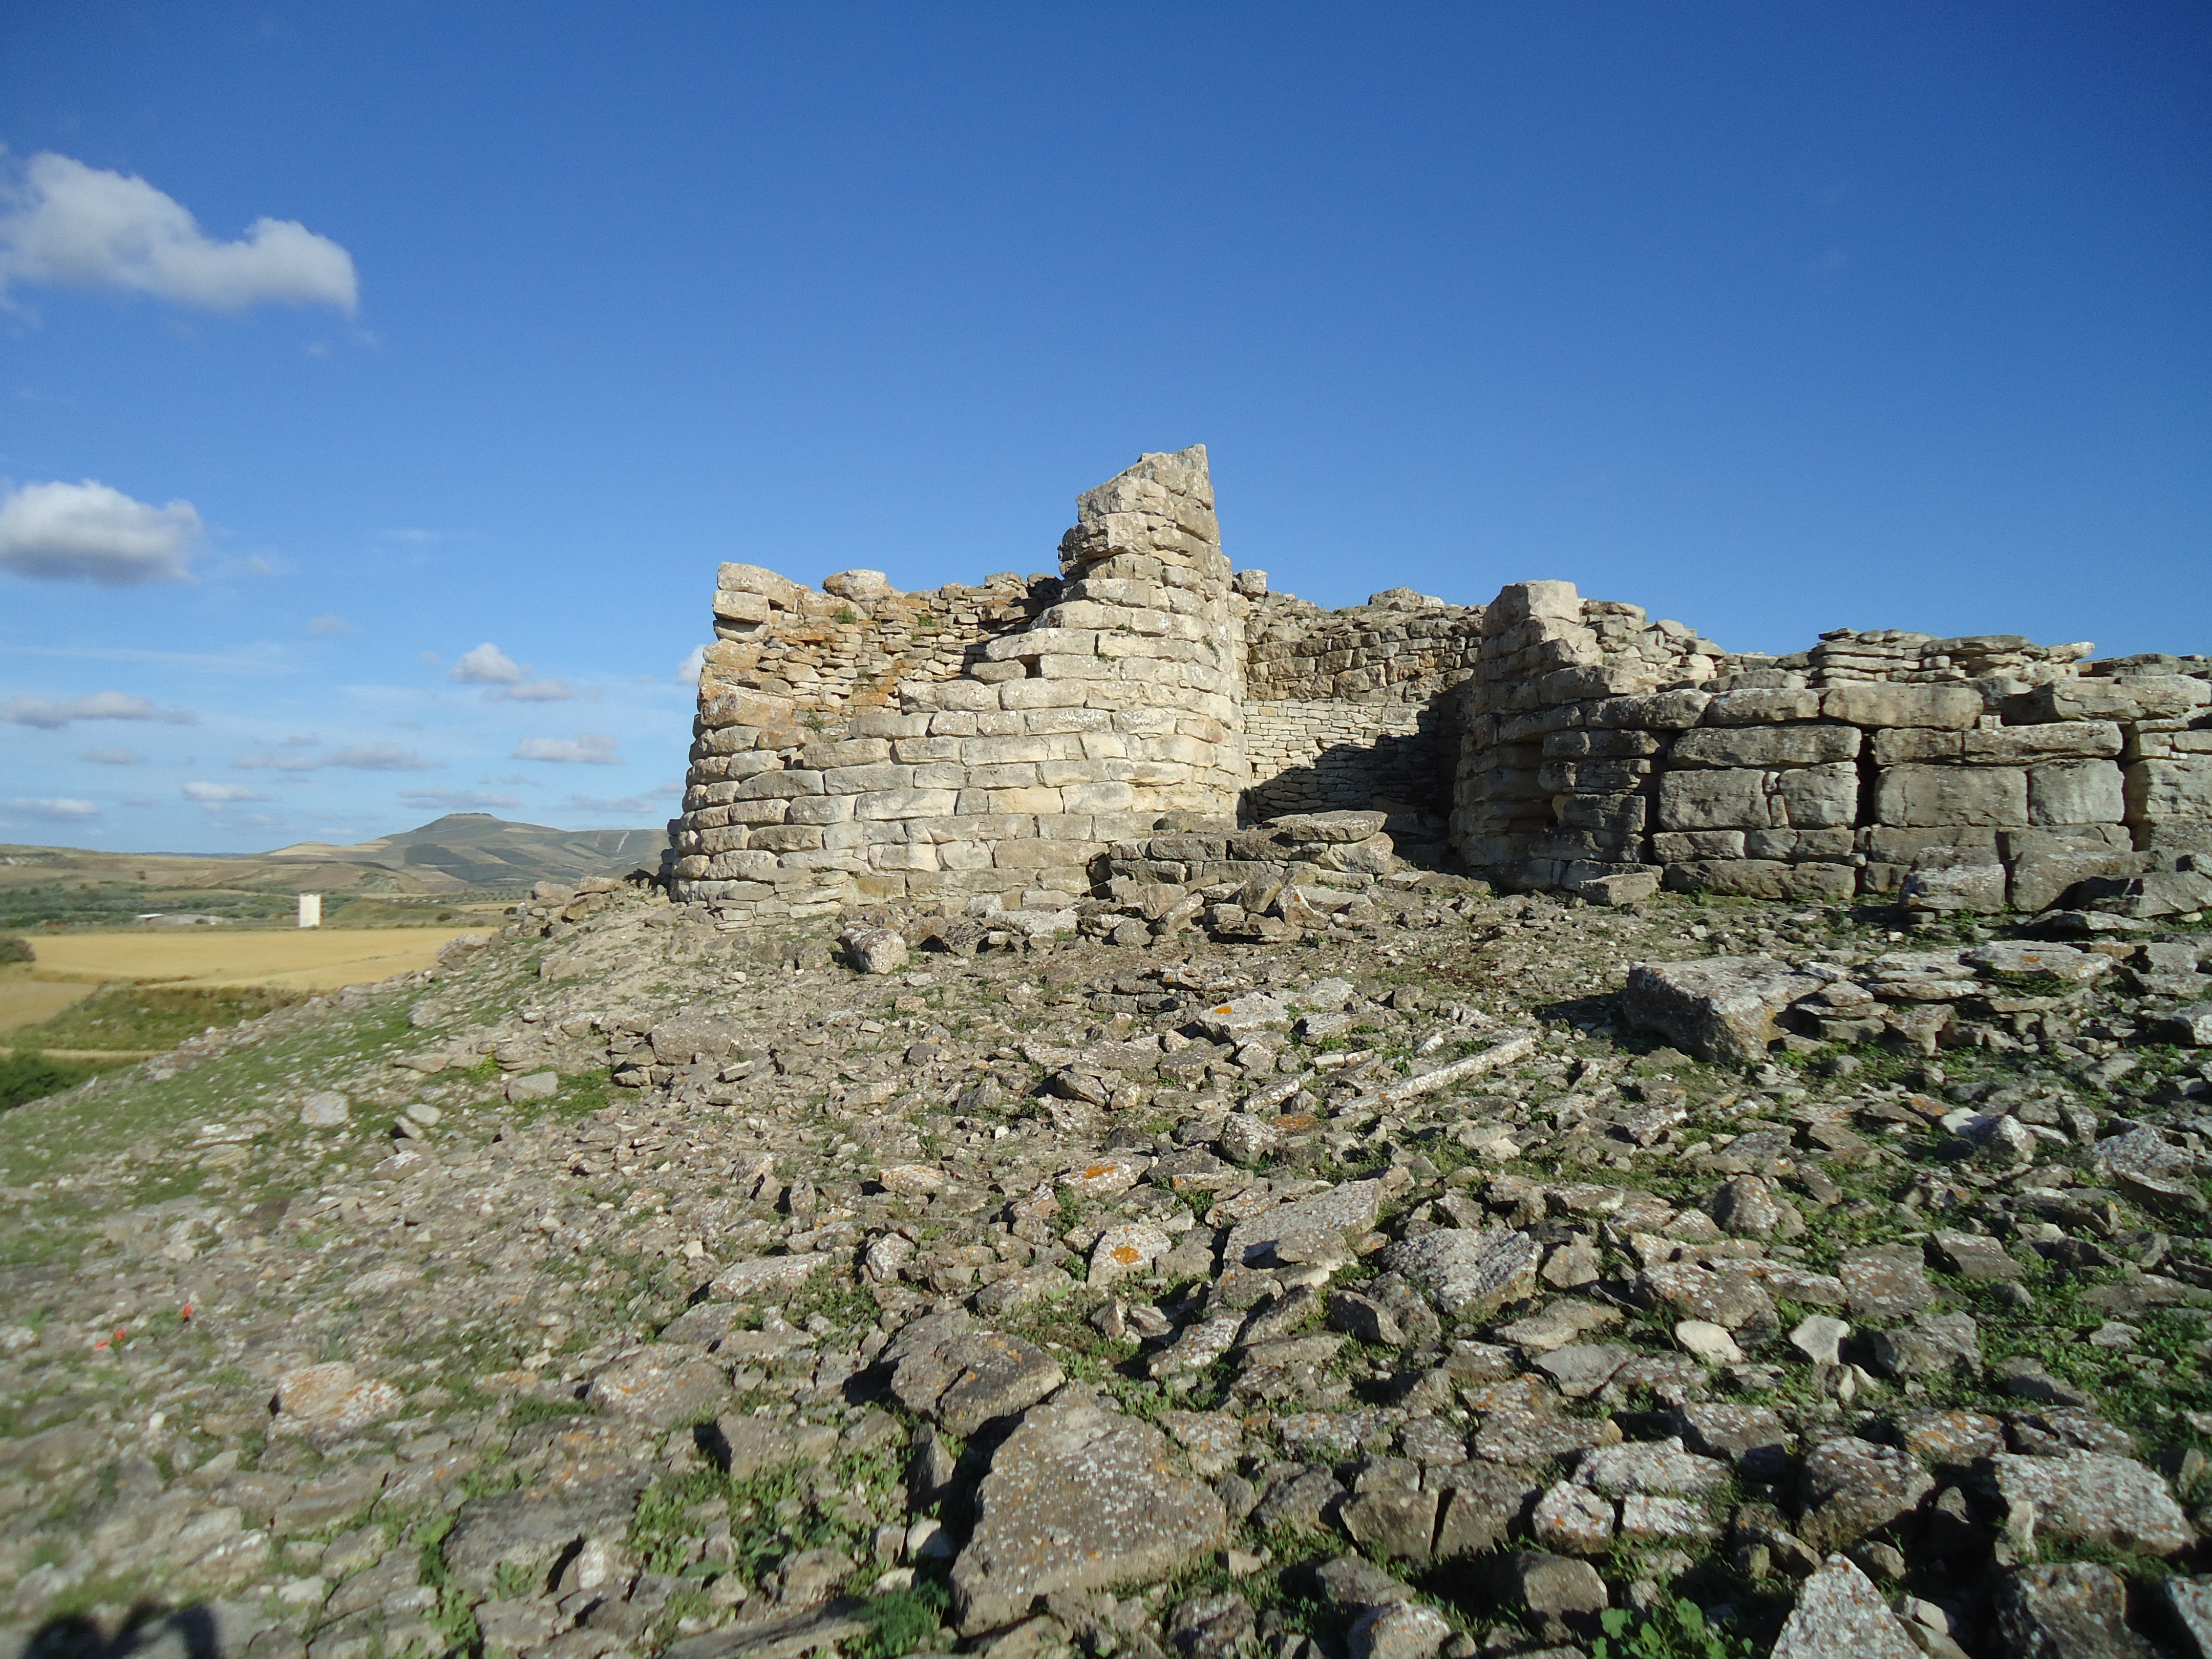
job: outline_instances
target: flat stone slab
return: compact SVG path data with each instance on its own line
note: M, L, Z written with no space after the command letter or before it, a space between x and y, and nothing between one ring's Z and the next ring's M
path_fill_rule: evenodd
M1541 1249L1527 1233L1510 1230L1442 1229L1388 1246L1377 1260L1383 1272L1396 1273L1426 1292L1446 1316L1478 1318L1533 1291Z
M1624 1010L1633 1023L1657 1031L1688 1052L1708 1060L1736 1064L1755 1063L1765 1058L1768 1044L1779 1036L1774 1018L1792 1003L1821 988L1821 982L1768 957L1711 957L1692 962L1636 964L1630 971L1623 997Z
M810 1278L838 1259L826 1251L758 1258L731 1264L709 1282L708 1295L722 1300L748 1300L786 1295L800 1288Z
M1278 1205L1239 1222L1231 1231L1222 1260L1228 1266L1291 1265L1341 1261L1349 1255L1347 1238L1371 1231L1379 1212L1382 1183L1372 1180L1346 1182L1286 1204Z
M1997 1489L2008 1508L2008 1525L2023 1546L2034 1536L2063 1545L2095 1544L2127 1551L2170 1555L2195 1544L2197 1536L2161 1476L2128 1458L2086 1452L2057 1458L2001 1453L1990 1458Z
M572 1544L593 1539L617 1541L626 1534L643 1479L563 1487L537 1486L470 1500L463 1505L442 1546L446 1564L464 1583L480 1589L490 1587L496 1568L507 1562L531 1568L547 1567Z
M711 1419L731 1393L730 1379L723 1367L701 1359L678 1344L653 1345L631 1359L602 1371L591 1383L587 1401L611 1415L662 1429Z
M1917 1659L1922 1651L1870 1580L1845 1557L1836 1553L1806 1582L1771 1652L1771 1659L1833 1659L1848 1654L1853 1659Z
M1023 1616L1043 1595L1158 1581L1220 1546L1228 1526L1223 1502L1209 1487L1179 1471L1169 1438L1148 1424L1093 1405L1035 1407L1000 1446L976 1492L976 1522L951 1571L957 1611L963 1631L993 1630Z

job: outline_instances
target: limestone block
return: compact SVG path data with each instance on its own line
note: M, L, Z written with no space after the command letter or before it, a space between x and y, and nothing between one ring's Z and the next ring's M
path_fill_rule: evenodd
M970 788L959 791L957 807L962 816L980 815L1036 817L1057 814L1061 811L1061 798L1059 789L1037 787L997 790Z
M1091 854L1089 843L1031 839L1000 841L993 844L994 866L1000 869L1036 870L1087 865Z
M764 851L729 851L715 854L702 873L708 878L723 879L766 880L774 876L780 866L777 854Z
M717 570L717 589L761 593L781 609L795 610L806 590L779 574L758 566L736 562L721 562Z
M1899 828L1929 828L1944 826L2000 827L2020 826L2028 823L2027 777L2025 769L1929 765L1904 765L1881 769L1877 781L1875 815L1881 824Z
M978 717L976 712L966 710L956 711L947 710L927 714L928 735L933 738L963 738L977 734Z
M2175 819L2212 821L2212 756L2189 756L2166 759L2147 758L2130 764L2124 770L2124 817L2131 823L2148 824Z
M964 786L968 778L968 769L957 762L937 762L917 766L912 769L912 787L918 788L958 788Z
M896 592L884 572L864 569L854 569L834 574L823 579L822 587L825 592L847 599L863 602L890 597Z
M1747 855L1747 832L1738 830L1656 833L1651 837L1653 855L1662 865L1705 860L1741 859Z
M850 738L841 741L811 744L800 752L799 764L804 768L825 770L865 767L890 760L890 744L881 738Z
M824 844L823 830L810 826L778 825L763 827L749 832L750 848L780 853L803 852L820 849Z
M1856 767L1849 763L1800 766L1776 774L1775 793L1782 811L1778 823L1800 829L1849 826L1856 822L1859 784Z
M966 786L983 789L1005 789L1033 787L1040 781L1038 768L1035 763L1019 763L970 766L963 768Z
M2030 823L2042 826L2120 822L2125 813L2121 767L2110 759L2057 762L2033 767L2028 769Z
M902 738L891 743L891 757L902 764L915 764L941 761L962 761L964 744L963 739L950 736L921 736Z
M1044 680L1091 679L1108 679L1125 677L1115 663L1098 656L1047 653L1033 659L1035 677Z
M1618 793L1614 794L1565 794L1554 798L1553 805L1557 821L1563 828L1600 831L1616 836L1639 836L1646 828L1650 798L1640 794Z
M1707 726L1755 726L1817 719L1820 713L1820 694L1805 690L1748 688L1716 694L1708 700L1700 723Z
M1854 849L1855 831L1848 827L1751 830L1743 833L1743 856L1757 860L1847 861Z
M939 867L938 848L926 842L872 845L867 854L870 867L878 871L934 871Z
M1698 892L1771 900L1839 900L1851 897L1856 890L1857 872L1852 866L1817 862L1796 863L1743 859L1668 863L1662 871L1662 883L1670 891Z
M736 793L738 799L752 799L780 797L789 798L824 793L822 774L800 769L760 773L739 785Z
M1505 585L1489 605L1484 608L1482 630L1486 638L1503 635L1534 617L1578 623L1582 617L1582 602L1573 582L1537 580Z
M958 799L955 791L945 789L896 788L858 797L854 817L861 821L941 817L952 813Z
M860 794L913 787L915 783L915 769L887 761L874 764L844 767L820 773L822 786L820 793L830 794Z
M2130 721L2182 716L2212 702L2212 685L2185 675L2063 679L2051 682L2007 701L2002 713L2008 725L2031 725L2055 721L2097 720Z
M1546 735L1541 753L1548 759L1583 760L1591 758L1647 757L1657 755L1663 744L1648 731L1568 728Z
M1135 793L1129 784L1119 782L1095 782L1066 787L1060 790L1063 812L1077 813L1123 811L1132 807Z
M718 621L757 624L768 621L773 607L765 595L743 591L718 588L714 599L713 613Z
M1713 699L1711 694L1689 689L1607 698L1589 705L1587 723L1595 727L1643 729L1651 731L1684 730L1698 725Z
M782 821L800 824L820 825L846 823L852 818L856 798L849 795L826 796L800 797L779 804L786 808L786 815ZM766 807L769 803L763 802L758 804Z
M1686 732L1677 740L1670 757L1676 767L1785 768L1820 765L1852 760L1859 752L1861 735L1857 728L1843 726L1807 724L1790 726L1712 727Z
M1668 773L1661 780L1656 822L1665 830L1703 830L1771 827L1776 823L1767 790L1772 775L1761 770L1736 769Z
M1547 761L1539 771L1539 786L1547 793L1567 792L1607 793L1632 791L1640 787L1654 769L1654 763L1649 759L1620 757Z
M872 709L856 714L849 723L848 736L854 738L875 738L894 740L924 737L930 729L930 717L925 714L896 713L881 709Z
M1904 684L1869 682L1831 687L1821 694L1821 713L1829 720L1868 728L1906 727L1964 730L1973 726L1985 710L1980 694L1970 686L1957 684Z
M1084 683L1025 678L1008 681L994 688L1001 708L1008 711L1083 706L1085 699Z

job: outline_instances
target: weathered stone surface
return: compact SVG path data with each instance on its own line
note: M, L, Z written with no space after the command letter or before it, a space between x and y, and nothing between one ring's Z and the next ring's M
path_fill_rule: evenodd
M1227 1524L1221 1499L1207 1487L1177 1471L1167 1437L1147 1424L1091 1405L1034 1407L999 1449L975 1494L975 1526L951 1569L956 1606L963 1629L990 1629L1019 1618L1044 1595L1155 1581L1179 1570L1220 1543Z
M1598 1617L1610 1603L1606 1583L1587 1562L1538 1552L1522 1551L1498 1557L1491 1573L1492 1589L1504 1603L1524 1614L1541 1640L1552 1642L1586 1640L1599 1632Z
M830 1266L836 1259L827 1252L809 1252L760 1258L732 1263L714 1277L708 1287L710 1295L720 1299L741 1301L763 1299L781 1300L806 1283L816 1273Z
M1381 1188L1376 1181L1355 1181L1287 1204L1278 1205L1239 1222L1231 1229L1224 1253L1224 1261L1256 1267L1342 1261L1350 1255L1347 1240L1373 1229L1381 1200Z
M919 1320L884 1351L892 1366L891 1390L908 1408L932 1418L952 1433L967 1437L990 1422L1024 1411L1062 1385L1066 1376L1058 1364L1035 1345L1000 1333L969 1330L965 1314L955 1313Z
M333 1433L348 1432L397 1414L405 1402L400 1390L381 1379L360 1377L349 1364L333 1362L288 1371L279 1381L276 1395L279 1428L294 1427Z
M2039 1536L2062 1547L2088 1544L2160 1555L2171 1555L2196 1543L2196 1533L2159 1474L2129 1458L2078 1452L2064 1456L2024 1456L2002 1452L1990 1458L1996 1489L2008 1509L2008 1530L2023 1544Z
M1844 1286L1847 1309L1853 1319L1860 1322L1885 1324L1905 1319L1935 1304L1937 1294L1926 1275L1921 1253L1909 1246L1868 1246L1845 1252L1839 1261L1837 1273Z
M1637 1024L1658 1031L1690 1053L1722 1061L1748 1063L1764 1059L1769 1044L1780 1035L1774 1018L1784 1007L1819 989L1820 983L1766 957L1717 957L1684 963L1636 964L1630 971L1623 1000L1624 1010Z
M611 1414L661 1430L710 1419L731 1390L725 1369L702 1360L677 1344L655 1344L628 1360L601 1372L592 1381L587 1396L591 1404Z
M2008 1652L2023 1659L2156 1659L2157 1650L2125 1625L2126 1587L2124 1580L2108 1568L2088 1563L2069 1562L2017 1567L2003 1580L1996 1600L1998 1620Z
M1911 1512L1934 1487L1933 1479L1901 1450L1851 1437L1838 1437L1808 1449L1803 1461L1802 1494L1805 1511L1796 1530L1808 1546L1823 1552L1846 1547Z
M1388 1246L1377 1261L1384 1272L1398 1273L1428 1293L1441 1313L1449 1317L1475 1319L1533 1291L1541 1249L1527 1234L1503 1228L1482 1231L1462 1229L1442 1229Z
M1834 1659L1848 1655L1856 1659L1918 1659L1921 1652L1902 1620L1893 1613L1870 1580L1843 1554L1834 1554L1801 1588L1797 1600L1771 1651L1771 1659Z
M618 1542L627 1531L636 1498L645 1482L641 1479L565 1486L542 1485L472 1499L462 1504L441 1548L446 1564L465 1585L489 1589L496 1570L506 1564L531 1570L547 1567L574 1545L595 1539Z

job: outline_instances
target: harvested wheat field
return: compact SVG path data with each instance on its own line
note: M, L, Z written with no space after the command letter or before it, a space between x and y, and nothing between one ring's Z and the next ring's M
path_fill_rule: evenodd
M155 934L136 931L88 932L34 939L40 971L76 978L126 979L203 987L254 985L304 991L322 991L374 981L430 966L440 946L465 928L398 927L375 929L210 932L185 934Z

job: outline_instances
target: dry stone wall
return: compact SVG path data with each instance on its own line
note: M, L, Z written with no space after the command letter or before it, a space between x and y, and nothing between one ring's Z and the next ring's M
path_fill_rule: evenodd
M812 590L756 565L720 567L683 816L672 827L673 890L740 921L802 916L884 901L937 911L998 906L1056 913L1073 896L1170 883L1159 867L1204 870L1210 885L1302 862L1351 878L1381 873L1397 853L1456 864L1504 884L1621 897L1656 887L1781 899L1894 895L1925 908L2043 908L2085 879L2124 880L2212 854L2212 659L2153 655L2093 661L2087 643L2042 647L2021 637L1837 629L1790 656L1735 653L1631 604L1584 599L1566 581L1510 583L1486 606L1460 606L1401 587L1336 612L1268 590L1264 571L1233 572L1222 550L1205 449L1151 456L1080 498L1056 573L900 593L878 572L844 571ZM1321 860L1307 846L1324 817L1361 850Z
M1830 634L1813 650L1784 659L1729 654L1672 623L1646 626L1636 607L1582 599L1570 583L1512 584L1487 609L1456 784L1454 843L1464 860L1520 884L1617 893L1657 885L1759 897L1842 899L1892 892L1930 908L2044 908L2080 879L2140 874L2161 857L2212 849L2212 665L2206 659L2139 658L2084 664L2088 645L2040 647L2014 635L1943 640L1905 633Z
M684 813L672 827L672 890L743 920L806 915L870 900L938 901L983 897L1049 903L1092 885L1091 866L1116 839L1152 831L1164 817L1230 823L1249 775L1242 743L1242 610L1220 544L1206 453L1152 455L1079 500L1078 522L1061 541L1060 577L899 595L878 572L845 572L817 593L757 566L724 565L716 593L717 641L707 655Z

